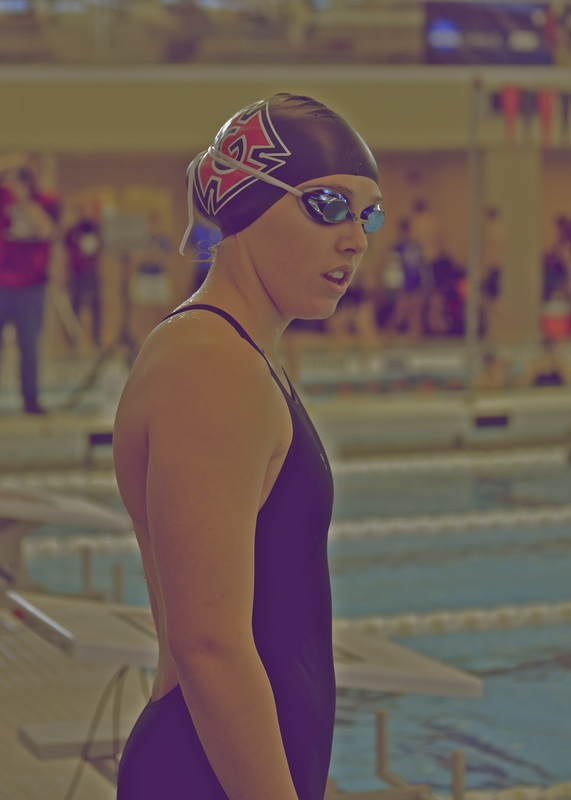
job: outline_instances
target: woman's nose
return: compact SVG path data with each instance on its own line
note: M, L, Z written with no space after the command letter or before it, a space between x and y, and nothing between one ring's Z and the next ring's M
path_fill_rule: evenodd
M368 244L368 238L364 231L361 220L348 220L342 224L343 229L342 248L345 250L351 250L358 254L362 254L367 250Z

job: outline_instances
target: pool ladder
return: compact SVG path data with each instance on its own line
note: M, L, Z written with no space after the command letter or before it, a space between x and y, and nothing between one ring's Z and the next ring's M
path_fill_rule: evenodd
M376 717L376 775L387 784L389 788L353 793L345 793L339 791L334 781L329 779L324 800L432 800L434 796L430 787L424 784L412 784L390 771L388 763L388 715L386 711L378 710ZM463 750L456 750L451 753L452 800L464 800L465 794L465 756Z

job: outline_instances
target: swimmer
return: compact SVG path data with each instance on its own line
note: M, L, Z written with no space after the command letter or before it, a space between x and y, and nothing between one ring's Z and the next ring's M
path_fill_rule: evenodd
M384 224L376 162L364 141L347 122L320 102L301 96L278 94L243 108L222 127L211 146L192 161L187 173L189 223L180 248L185 249L196 212L220 229L222 237L202 287L150 333L129 376L116 414L114 453L118 484L138 538L159 645L159 658L150 701L143 710L124 748L118 774L118 800L323 800L330 760L335 708L331 599L326 547L333 495L331 471L322 444L280 362L278 350L282 334L292 319L327 319L347 290L367 248L368 238Z

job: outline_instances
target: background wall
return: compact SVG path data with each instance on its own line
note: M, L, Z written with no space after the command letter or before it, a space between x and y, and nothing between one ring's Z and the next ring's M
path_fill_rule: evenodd
M435 82L433 70L395 70L371 67L261 67L179 67L126 69L50 68L10 68L0 72L0 108L9 109L9 123L0 127L0 150L16 148L68 151L193 151L210 141L229 113L259 97L278 91L287 91L315 96L348 117L374 149L442 149L466 147L468 134L469 85L467 81L449 78Z
M571 88L571 78L546 68L524 71L480 70L478 74L485 88L479 101L477 132L474 127L473 73L470 69L310 66L191 66L180 67L96 68L12 67L0 70L0 107L5 111L0 129L0 152L27 150L41 153L50 179L66 197L86 187L114 186L119 195L132 184L166 192L173 202L164 226L175 241L185 226L184 170L195 153L207 146L229 113L257 98L279 90L314 95L346 116L370 143L378 158L387 211L387 227L374 244L370 257L381 261L395 234L397 220L409 213L414 198L423 197L441 220L448 251L463 266L469 261L470 189L468 151L475 142L481 151L482 209L491 204L499 207L506 226L505 286L514 315L516 339L534 340L538 335L541 253L552 237L554 215L571 212L571 153L558 120L554 120L554 142L547 148L542 145L538 118L524 129L518 121L513 139L507 139L504 117L491 106L493 92L513 79L531 86L566 81ZM175 292L184 296L189 269L177 258L172 260Z

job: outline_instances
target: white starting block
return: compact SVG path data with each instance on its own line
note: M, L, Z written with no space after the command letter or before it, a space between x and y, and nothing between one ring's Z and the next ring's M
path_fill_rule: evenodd
M6 597L14 615L43 638L49 641L74 659L152 668L156 666L158 649L150 609L78 599L70 600L49 595L9 591ZM333 632L334 652L337 686L409 694L444 695L477 698L482 696L483 685L480 679L462 670L455 668L377 635L368 634L334 625Z
M12 612L21 622L73 658L141 667L155 667L157 658L157 644L150 609L87 600L67 599L48 595L8 591L5 597ZM379 636L334 626L333 637L337 686L410 694L444 695L477 698L482 695L483 682L476 677ZM39 758L83 757L113 781L116 775L110 766L129 732L122 730L115 736L110 724L101 725L87 752L85 744L89 733L88 723L58 723L26 724L20 730L20 741ZM378 792L357 794L353 800L427 800L431 794L428 787L411 785L388 770L386 716L380 711L377 718L377 774L392 788ZM464 763L461 750L453 754L453 800L463 800ZM337 797L333 789L326 795L332 800Z
M32 590L40 588L28 577L22 555L22 539L43 525L54 524L68 527L72 526L110 532L125 533L132 530L132 523L126 512L116 511L90 500L53 494L46 492L23 490L2 490L0 492L0 588L3 584L13 589Z

